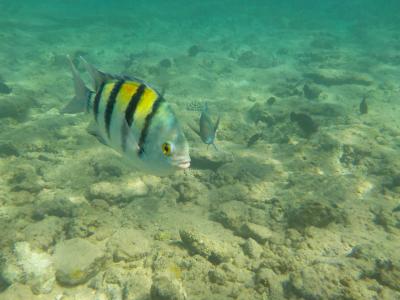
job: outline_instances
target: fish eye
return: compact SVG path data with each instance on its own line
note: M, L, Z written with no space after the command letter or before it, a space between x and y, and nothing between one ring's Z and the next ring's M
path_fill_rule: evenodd
M167 142L166 142L162 144L162 150L164 155L166 156L170 156L172 154L173 148L172 144Z

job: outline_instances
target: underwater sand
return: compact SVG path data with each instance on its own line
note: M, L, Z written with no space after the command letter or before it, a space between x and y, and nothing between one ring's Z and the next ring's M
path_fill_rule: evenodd
M350 11L339 21L311 18L308 11L284 13L290 5L273 8L233 5L221 16L217 15L223 4L211 12L207 5L182 6L178 1L170 7L164 4L141 5L137 8L148 13L131 15L130 10L108 9L104 3L89 13L62 2L47 7L43 4L24 7L1 3L0 64L0 190L0 299L97 299L127 300L141 299L400 299L400 123L399 119L400 75L400 40L398 19L378 22L372 11L353 19ZM164 93L180 119L191 147L192 168L166 177L147 175L133 169L112 149L103 145L87 132L90 115L60 115L60 109L74 96L71 75L65 57L68 53L75 60L81 55L103 71L133 75L146 80ZM187 124L197 124L203 101L207 102L214 119L222 115L216 143L218 151L203 144ZM306 113L317 125L316 132L308 133L289 117L293 113ZM368 114L360 114L359 104L364 96L368 101ZM66 16L57 15L65 8Z

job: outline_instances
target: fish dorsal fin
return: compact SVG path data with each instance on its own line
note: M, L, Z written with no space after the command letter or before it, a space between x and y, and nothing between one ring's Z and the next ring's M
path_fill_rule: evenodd
M97 91L101 85L103 83L108 80L116 79L119 77L106 73L105 73L99 70L95 67L89 63L81 56L80 57L80 58L86 70L90 75L94 83L94 87L95 91Z

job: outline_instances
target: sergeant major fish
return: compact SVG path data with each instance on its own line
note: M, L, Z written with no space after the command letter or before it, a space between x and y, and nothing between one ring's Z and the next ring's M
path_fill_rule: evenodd
M219 115L214 125L209 115L208 107L207 103L205 103L201 114L199 123L200 127L200 131L195 128L191 126L189 127L197 134L198 134L201 139L204 143L208 145L213 145L217 150L217 148L214 143L216 135L216 132L218 128L220 120L220 116Z
M85 68L94 81L94 91L87 88L72 61L68 56L71 66L76 95L63 111L67 113L73 113L85 111L93 115L95 127L103 141L129 159L139 169L157 175L167 175L178 169L185 169L190 166L189 145L174 113L162 95L143 81L133 77L117 76L101 72L81 58Z

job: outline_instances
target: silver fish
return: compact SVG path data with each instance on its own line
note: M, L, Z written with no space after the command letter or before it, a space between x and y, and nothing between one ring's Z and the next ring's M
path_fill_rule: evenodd
M208 106L206 102L205 104L201 114L199 123L200 129L200 130L190 125L189 126L201 139L205 144L209 145L213 145L216 150L217 150L217 146L216 148L214 141L215 143L216 132L218 128L220 120L220 116L219 115L214 125L209 114Z

